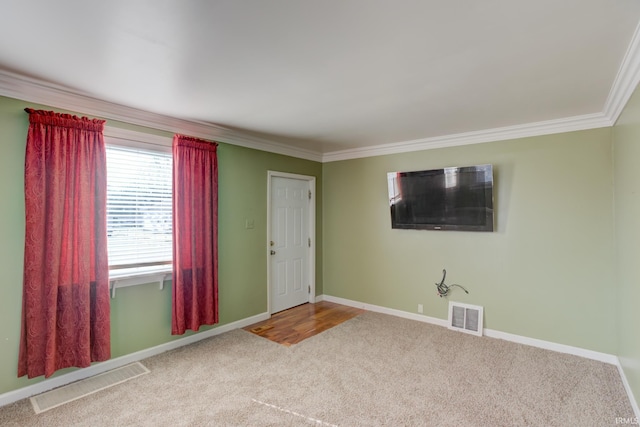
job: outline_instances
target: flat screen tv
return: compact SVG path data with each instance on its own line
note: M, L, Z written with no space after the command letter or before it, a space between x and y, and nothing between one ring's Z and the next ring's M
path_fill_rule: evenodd
M477 165L479 166L455 167L421 171L388 173L388 186L392 228L408 229L475 231L493 231L494 224L493 195L493 165Z

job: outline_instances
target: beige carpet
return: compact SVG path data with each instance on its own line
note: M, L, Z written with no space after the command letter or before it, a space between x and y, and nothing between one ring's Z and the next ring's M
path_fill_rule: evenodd
M376 313L368 312L292 347L285 347L242 330L237 330L142 361L151 373L36 416L28 400L0 408L0 425L7 426L333 426L615 426L617 417L634 417L616 367L598 362L485 337L480 338L431 325Z

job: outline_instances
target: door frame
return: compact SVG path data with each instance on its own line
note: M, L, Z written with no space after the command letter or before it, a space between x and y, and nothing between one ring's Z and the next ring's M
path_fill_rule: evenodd
M272 178L277 177L307 181L311 195L309 206L309 216L308 220L309 234L312 243L310 247L308 263L309 267L309 282L310 290L308 302L314 303L316 298L315 294L316 286L315 280L316 272L316 232L316 177L304 175L269 170L267 182L267 237L266 241L267 267L267 309L270 316L271 314L271 258L269 255L272 232L271 225L271 213L272 197L271 199Z

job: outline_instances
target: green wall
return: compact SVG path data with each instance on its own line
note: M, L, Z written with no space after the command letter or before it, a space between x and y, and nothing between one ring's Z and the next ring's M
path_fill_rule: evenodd
M636 307L640 297L640 264L633 258L640 250L640 198L634 184L640 180L636 159L640 158L640 95L634 95L615 127L322 164L221 143L219 150L220 325L267 311L266 264L266 204L267 170L273 170L317 176L317 227L316 292L414 313L422 303L426 317L447 318L447 300L437 297L434 283L440 280L442 268L448 269L447 283L459 283L471 291L468 296L455 287L449 299L484 306L486 328L618 355L635 395L640 395L640 340L636 338L640 315ZM488 233L393 230L390 225L386 172L493 163L495 183L496 232ZM0 97L0 270L0 394L40 381L16 377L21 305L24 232L23 165L28 118L24 107L49 108ZM112 356L117 357L177 339L170 335L171 287L160 291L155 284L119 289L112 303ZM109 121L108 125L171 137L170 133ZM255 229L244 229L245 219L254 219Z
M447 269L447 284L458 283L470 290L469 296L456 287L449 296L451 300L484 306L486 328L612 354L616 352L615 322L616 298L613 234L611 128L593 130L328 163L324 168L324 294L415 313L419 304L423 304L425 316L447 319L448 299L437 297L434 283L440 280L443 268ZM494 165L496 228L494 233L447 231L391 230L386 177L387 172L417 170L488 163Z
M640 311L638 307L640 300L640 193L638 189L640 185L640 170L638 166L640 159L640 91L636 90L619 119L614 129L615 205L615 227L618 294L617 315L618 349L617 354L636 400L640 399Z
M267 231L267 171L271 170L316 176L317 209L316 216L317 253L316 260L316 294L322 294L322 164L222 143L218 148L219 168L219 326L267 311L267 255L266 251ZM0 96L0 234L0 351L0 394L32 384L43 379L17 378L17 366L22 294L22 271L24 240L24 157L28 115L22 110L26 107L53 109ZM118 289L111 307L112 357L117 357L168 342L179 337L171 336L171 288L167 285L161 292L155 284ZM107 125L172 137L170 133L109 121ZM254 229L245 229L245 218L254 220ZM56 375L68 372L62 369Z

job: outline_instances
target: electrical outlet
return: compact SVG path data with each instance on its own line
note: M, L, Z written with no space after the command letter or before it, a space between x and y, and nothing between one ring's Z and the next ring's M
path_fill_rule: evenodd
M417 312L421 314L423 313L423 304L418 304Z

